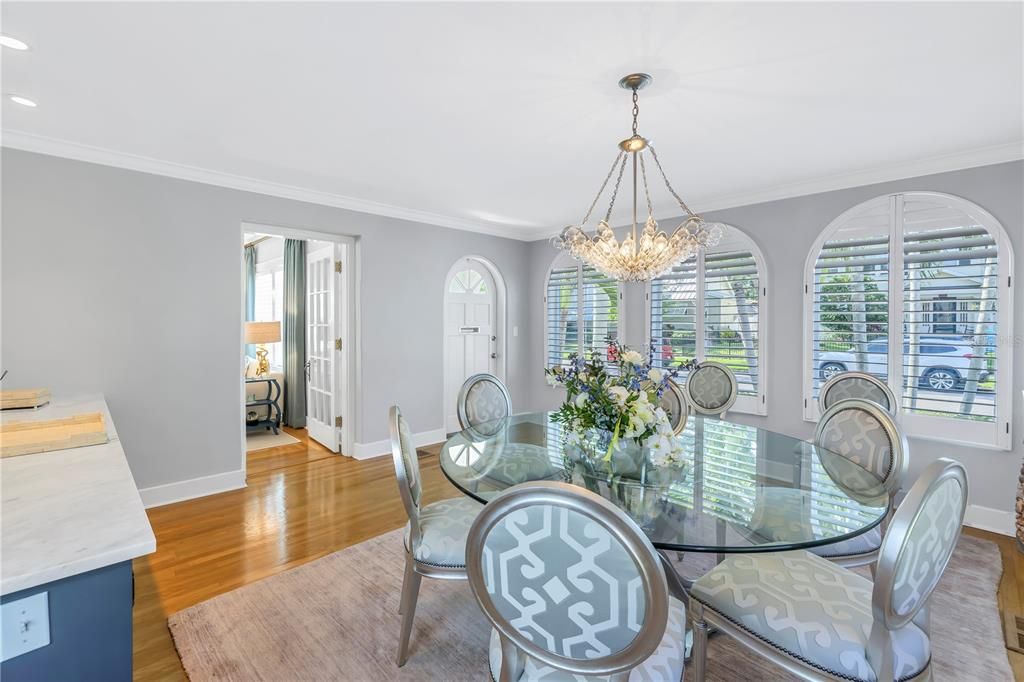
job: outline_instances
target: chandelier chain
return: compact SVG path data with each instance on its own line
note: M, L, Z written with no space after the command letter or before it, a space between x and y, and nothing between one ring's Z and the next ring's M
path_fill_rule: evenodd
M617 196L626 165L627 156L624 151L621 155L622 157L618 175L613 190L608 208L604 220L607 224L610 221L612 212Z
M642 180L646 201L648 212L648 217L653 217L653 207L649 192L648 180L647 180L645 163L643 153L638 153L639 158Z
M691 217L698 217L686 204L671 185L663 169L653 144L648 143L648 147L667 188L683 210Z
M633 114L632 132L634 137L638 135L638 116L639 112L638 99L638 89L634 86L632 95L633 105L632 116Z
M581 227L585 225L591 216L592 212L605 189L620 160L626 152L620 150L609 170L597 194L590 205L580 225Z

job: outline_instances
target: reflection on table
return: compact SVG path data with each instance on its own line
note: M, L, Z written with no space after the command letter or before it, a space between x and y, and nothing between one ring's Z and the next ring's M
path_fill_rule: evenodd
M464 493L485 503L510 486L529 481L563 481L586 487L621 507L642 527L658 549L723 553L782 550L827 544L858 535L876 525L884 517L889 499L878 478L839 455L801 440L755 427L705 417L692 417L680 436L686 453L677 465L654 467L643 448L626 446L606 461L602 453L589 453L587 449L568 444L562 427L551 419L551 413L528 413L481 425L454 435L441 449L442 472Z

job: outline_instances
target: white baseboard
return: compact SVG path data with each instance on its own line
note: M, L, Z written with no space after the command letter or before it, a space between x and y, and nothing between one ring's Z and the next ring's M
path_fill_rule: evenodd
M1009 536L1015 536L1015 515L1013 511L1008 511L974 505L968 505L964 519L964 525L987 531Z
M140 489L139 492L145 508L160 506L232 490L240 489L245 487L245 471L237 470Z
M360 460L391 454L391 443L390 438L368 443L355 443L353 458ZM447 432L443 427L429 431L413 434L414 447L421 447L443 442L447 439Z

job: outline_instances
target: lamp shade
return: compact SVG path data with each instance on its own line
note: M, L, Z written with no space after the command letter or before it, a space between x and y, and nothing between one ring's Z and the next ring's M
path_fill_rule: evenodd
M270 322L245 322L245 342L248 344L258 344L275 343L281 341L281 324L277 321Z

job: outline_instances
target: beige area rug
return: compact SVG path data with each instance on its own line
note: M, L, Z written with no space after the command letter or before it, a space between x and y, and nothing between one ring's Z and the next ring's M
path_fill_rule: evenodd
M301 441L281 430L275 435L271 430L262 430L247 433L246 438L246 451L251 452L276 447L300 443Z
M410 659L401 670L394 662L399 624L397 610L403 565L401 531L394 531L191 607L170 617L169 626L184 667L193 682L209 680L325 680L368 681L399 680L488 681L487 648L490 627L471 596L467 583L423 579L412 638ZM1000 631L996 591L1001 572L1000 553L993 543L964 536L938 589L932 598L934 679L977 682L1013 680ZM722 635L711 637L708 678L719 682L797 679Z

